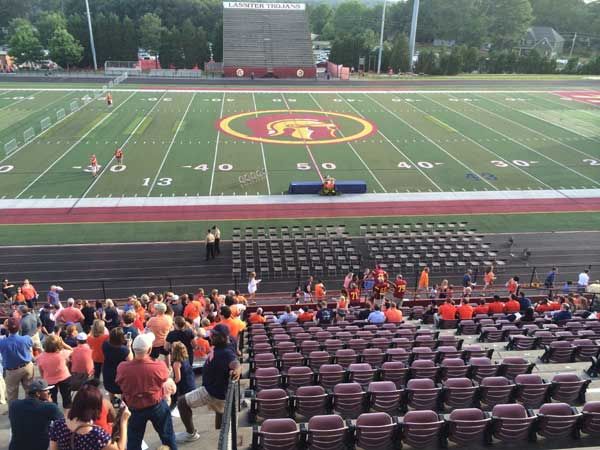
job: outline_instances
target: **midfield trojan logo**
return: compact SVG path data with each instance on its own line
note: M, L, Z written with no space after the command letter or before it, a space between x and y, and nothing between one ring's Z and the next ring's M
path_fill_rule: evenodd
M309 145L343 143L363 138L373 133L376 129L375 125L368 120L342 113L307 110L271 110L242 113L226 117L220 120L217 125L220 130L228 134L241 139L257 142L290 145Z

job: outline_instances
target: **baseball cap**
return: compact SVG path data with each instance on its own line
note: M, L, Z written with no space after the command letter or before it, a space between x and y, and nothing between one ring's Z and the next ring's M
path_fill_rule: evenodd
M217 324L212 330L212 334L220 334L226 337L228 337L230 335L230 331L228 327L227 326L222 324Z
M28 391L30 393L45 391L52 389L55 386L51 385L48 385L46 381L42 379L35 379L30 385Z
M79 332L76 337L77 341L86 341L88 337L86 333L84 332Z
M141 352L145 352L152 348L152 345L155 339L154 333L145 333L137 336L134 340L132 346L133 351Z

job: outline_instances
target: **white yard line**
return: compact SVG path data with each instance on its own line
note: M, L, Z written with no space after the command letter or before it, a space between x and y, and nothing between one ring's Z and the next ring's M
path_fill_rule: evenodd
M261 141L260 143L262 158L264 168L265 172L265 176L267 187L267 191L270 196L271 192L271 191L266 160L264 146L263 142ZM254 93L252 93L252 97L255 111L256 111L255 117L259 118L258 117L258 112Z
M307 140L304 140L304 144L310 159L311 159L314 168L321 181L324 181L324 178L321 172L318 164L309 146L306 141ZM281 96L286 106L286 108L289 112L291 110L288 103L286 98L285 97L284 93L281 93Z
M541 132L506 117L490 111L494 115L501 117L508 121L536 134L560 144L582 154L590 158L596 158L596 157L578 149L555 138L553 138ZM575 134L580 135L571 129L563 126L543 119L527 112L518 109L495 100L489 97L484 97L489 101L509 109L543 121L551 125L558 127ZM476 105L472 105L487 111L489 111L487 108ZM595 139L583 136L592 141L599 142Z
M93 101L89 101L91 102L85 103L80 107L76 110L69 113L61 120L57 121L37 135L32 139L26 142L0 161L0 164L4 162L29 145L39 140L39 138L55 127L57 125L65 121L65 120L85 107L93 103Z
M517 140L497 130L496 132L511 141L528 149L533 152L550 161L574 173L579 176L588 180L597 185L600 185L600 182L592 179L579 172L548 156L529 146L524 143ZM501 118L505 118L504 117L489 110L472 104L472 106ZM517 125L519 124L515 122Z
M466 135L457 130L455 131L462 136L480 147L504 162L532 178L541 184L545 186L550 189L555 189L553 186L549 185L525 170L521 167L514 164L509 160L503 157L497 153L480 143ZM476 120L452 108L434 100L432 98L423 96L428 100L457 114L485 128L489 129L493 132L499 135L494 128L491 128Z
M209 196L212 195L214 180L216 166L217 160L218 149L220 138L221 133L220 128L218 128L216 141L215 146L214 158L212 168L210 184L209 191ZM223 95L221 101L220 121L223 117L223 113L226 93L223 90Z
M401 155L415 168L421 173L424 178L425 178L437 188L440 192L444 190L431 178L416 164L397 146L378 128L377 132ZM358 110L349 102L347 100L340 96L357 114L364 118L365 116Z
M131 98L136 94L134 92L116 108L104 117L82 136L73 144L60 156L50 165L24 189L15 197L18 198L22 195L28 190L38 181L45 175L59 162L73 149L87 137L91 133L106 120L124 104Z
M103 207L111 208L130 207L206 206L219 205L247 205L251 204L274 205L296 204L301 205L315 203L315 198L311 196L295 195L280 195L276 196L260 195L258 196L232 196L144 197L112 197L96 198L92 197L80 200L76 198L46 199L0 199L0 210L24 209L33 210L44 208L80 208ZM316 202L332 204L358 202L378 203L395 202L449 201L492 200L501 201L524 200L531 201L561 199L600 199L600 189L566 189L564 190L521 190L434 192L348 194L338 197L320 197Z
M164 156L148 191L147 196L149 196L154 188L158 178L163 168L169 154L173 146L177 136L182 126L194 99L197 93L194 93L191 98L183 115L181 119Z
M158 99L152 107L144 116L122 144L118 147L123 150L139 128L162 101L162 99L166 93L166 90ZM113 155L104 168L93 180L92 182L83 194L80 199L84 199L87 195L93 188L100 179L104 173L109 170L110 165L114 159L114 153Z
M449 152L433 140L416 128L402 118L397 114L378 101L374 98L367 94L370 99L381 107L389 113L408 126L436 147L458 163L466 169L471 173L478 173L476 171L464 163ZM483 181L495 190L498 190L498 187L491 183L486 179L482 178L482 182ZM409 105L418 111L423 114L425 114L425 112L419 108L411 104Z

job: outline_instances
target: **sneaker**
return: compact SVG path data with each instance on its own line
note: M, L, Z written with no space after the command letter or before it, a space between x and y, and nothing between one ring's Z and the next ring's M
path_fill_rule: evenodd
M180 443L193 442L199 439L200 439L200 434L196 431L192 434L186 432L182 432L176 433L176 442Z

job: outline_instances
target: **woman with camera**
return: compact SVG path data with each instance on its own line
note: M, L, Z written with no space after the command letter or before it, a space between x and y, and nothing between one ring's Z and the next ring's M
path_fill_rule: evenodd
M96 387L89 384L84 384L75 396L72 406L67 417L53 422L49 429L50 443L49 450L125 450L127 445L127 426L130 415L129 409L123 404L119 422L119 433L113 438L100 427L94 424L94 420L98 419L102 408L103 399L101 391Z

